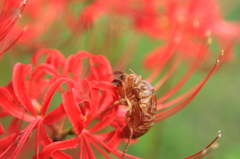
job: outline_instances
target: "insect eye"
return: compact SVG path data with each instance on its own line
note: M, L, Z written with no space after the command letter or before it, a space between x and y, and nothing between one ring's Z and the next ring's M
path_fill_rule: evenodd
M111 82L117 86L122 86L122 84L121 80L117 79L116 79Z
M119 84L119 82L112 82L113 84L118 86Z

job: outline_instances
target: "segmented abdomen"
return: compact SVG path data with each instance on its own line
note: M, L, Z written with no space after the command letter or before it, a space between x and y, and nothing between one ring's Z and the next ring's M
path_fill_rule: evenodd
M133 110L130 121L131 126L133 130L133 134L132 138L137 138L143 135L150 130L154 123L156 111L157 109L157 102L155 94L153 94L149 97L148 101L147 99L140 99L138 104L133 105ZM130 131L128 125L127 125L123 128L122 133L122 137L129 138L131 132ZM144 102L142 101L146 101L147 102Z

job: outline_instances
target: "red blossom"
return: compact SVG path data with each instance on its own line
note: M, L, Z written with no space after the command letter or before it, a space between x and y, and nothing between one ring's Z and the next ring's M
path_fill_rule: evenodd
M66 60L58 50L45 49L37 52L32 59L33 64L26 65L18 63L14 66L12 82L6 87L1 87L1 97L0 104L3 110L13 117L28 122L28 126L19 134L19 129L11 133L16 135L14 136L11 143L4 145L5 149L2 149L1 157L16 157L29 137L33 130L37 129L36 138L36 158L47 156L66 156L66 154L59 151L65 149L74 148L84 141L84 145L90 144L88 139L84 139L84 136L95 136L93 133L105 128L114 118L114 116L105 117L101 122L101 114L98 110L103 111L116 100L118 96L113 84L111 84L111 76L109 76L112 72L109 62L101 55L94 56L84 51L80 51L76 55L72 55ZM120 156L121 152L111 148L102 140L93 140L92 142L106 157L106 150ZM48 112L52 99L56 92L62 93L62 104L55 106L53 110ZM62 123L67 118L74 128L63 130ZM86 58L89 59L90 72L84 72L85 67L81 61ZM59 141L57 140L63 140L65 136L72 133L77 135L74 139ZM100 122L88 130L86 128L94 119ZM43 54L47 55L43 64L38 63ZM54 131L46 131L44 126L47 126ZM40 145L44 148L39 153ZM114 114L117 114L117 109L115 109ZM64 82L67 87L63 87ZM72 64L76 64L74 68ZM116 136L108 136L111 138ZM46 77L47 74L51 77ZM90 154L84 154L88 156ZM87 152L89 151L87 147Z
M151 1L143 0L138 1L134 0L114 1L110 0L106 3L99 0L96 0L85 7L79 14L79 24L74 24L74 26L81 25L87 26L91 25L97 20L100 15L106 15L110 14L123 16L130 19L135 27L140 30L149 34L155 37L165 37L170 34L173 29L177 25L179 31L183 34L189 34L193 35L197 37L204 37L207 31L211 31L215 35L217 35L223 38L231 39L235 37L236 38L239 33L238 26L224 20L220 12L219 6L216 0L205 1L203 0L189 0L185 1L179 0L172 0L161 2L154 0ZM223 29L226 31L223 31L221 25L232 29Z
M163 55L175 53L179 54L190 61L194 58L200 58L204 55L207 57L205 62L208 62L209 56L211 52L210 50L202 50L202 49L201 48L210 46L213 36L215 39L217 44L221 44L221 47L227 48L225 58L229 58L233 41L239 40L240 31L239 26L235 25L231 22L225 21L221 16L218 4L215 0L205 1L201 0L197 0L177 1L172 0L164 2L163 3L164 10L163 14L165 27L164 26L163 32L155 32L154 35L158 35L164 39L164 45L161 45L146 55L145 64L146 67L150 67L149 64L153 65L160 62L157 57L163 56ZM197 52L201 49L201 55ZM205 42L207 45L205 46Z
M134 0L116 1L111 0L106 2L100 1L97 0L85 6L79 13L79 19L77 23L75 19L68 23L75 23L68 25L73 25L75 28L73 32L77 31L82 32L81 27L85 26L85 28L90 30L89 26L93 26L103 15L109 16L109 19L116 17L124 17L124 19L128 19L132 27L137 30L153 37L161 42L161 44L157 49L164 49L169 47L173 49L166 49L178 53L180 53L184 58L191 59L198 55L196 52L202 47L202 44L214 38L217 44L221 44L221 46L227 47L232 44L234 40L239 40L240 30L238 25L234 22L224 20L221 14L219 5L216 0L211 0L207 1L201 0L189 0L185 1L179 0L172 0L161 2L155 0L151 1L143 0L138 1ZM150 56L151 52L145 55ZM209 51L206 55L211 55ZM121 25L125 25L124 21ZM161 45L163 40L164 45ZM122 30L117 30L118 32Z
M8 86L4 87L0 87L1 98L0 102L3 112L17 119L29 123L22 131L15 130L8 134L10 142L5 144L1 150L1 157L16 157L26 143L33 132L36 128L35 143L35 158L61 157L72 158L60 150L76 149L79 144L80 148L80 158L96 158L90 145L94 147L107 158L111 158L106 154L110 152L119 157L121 157L122 152L116 149L122 140L121 132L125 124L125 115L128 108L124 106L120 107L116 106L103 116L102 113L119 98L118 93L112 83L112 69L110 64L104 56L100 55L93 55L84 51L80 51L76 54L70 56L66 59L59 51L51 49L44 49L37 52L31 59L32 64L25 65L18 63L14 66L12 80ZM198 83L187 92L174 99L172 97L188 80L193 73L197 68L201 59L197 59L176 85L163 96L158 98L158 113L156 116L156 122L164 119L176 113L185 107L196 95L215 70L219 62L212 69L203 80ZM179 61L176 62L166 75L154 86L156 90L169 78L176 69ZM53 97L58 93L61 93L61 100L59 105L52 104ZM157 77L155 71L147 78L150 82ZM159 72L161 67L170 60L166 57L164 62L155 69ZM110 125L114 130L105 133L99 132L104 130ZM70 128L64 128L64 124L67 119L71 124ZM82 59L88 59L88 66L83 64ZM69 135L76 135L70 139L64 139ZM137 158L127 154L126 157ZM93 126L89 127L93 122L97 122ZM6 137L1 139L3 142L7 139ZM49 111L50 106L52 110Z
M164 40L164 44L163 48L168 45L173 48L173 52L181 53L186 58L191 58L196 56L196 52L210 35L215 38L216 36L216 43L228 45L239 39L240 30L238 25L234 22L224 20L220 12L219 6L216 0L211 0L207 1L201 0L189 0L185 1L179 0L172 0L161 2L154 0L150 1L146 0L127 0L121 1L111 0L105 1L97 0L90 2L86 1L60 1L52 0L48 1L29 1L24 12L24 21L28 21L23 26L20 21L15 29L14 27L13 30L14 38L22 31L24 26L28 23L28 29L26 30L26 34L19 39L19 43L24 45L28 49L36 49L53 45L60 45L64 42L65 46L68 46L70 40L74 41L78 38L77 35L82 36L88 31L92 31L91 28L106 15L110 19L110 26L109 27L116 32L122 34L120 27L126 27L126 23L123 21L115 24L111 22L113 20L117 17L121 17L125 20L127 19L131 27L141 33L145 33L150 36L160 41ZM71 35L66 41L61 41L56 37L60 37L62 30L69 30ZM104 50L100 50L100 52L107 55L106 46L104 46ZM75 12L71 5L76 5L77 16ZM118 60L122 63L122 57ZM125 51L122 53L126 54L129 52ZM157 48L161 49L162 45ZM107 33L105 37L109 37ZM129 48L129 42L127 47ZM92 39L97 39L96 37Z
M50 0L46 1L42 0L44 1L28 1L24 12L24 17L21 19L24 19L24 25L28 25L27 29L25 33L18 42L19 43L23 45L27 46L32 49L35 49L43 45L47 45L48 44L44 42L42 35L48 31L54 23L56 23L62 14L66 6L66 2L62 1ZM14 29L12 34L17 34L21 29L23 26L22 22L20 21ZM60 32L56 29L48 37L48 42L55 39L56 38L52 38Z
M184 93L177 96L177 92L186 84L205 59L212 62L209 58L210 52L209 45L212 38L216 38L218 45L225 41L230 41L226 53L230 53L233 40L237 40L240 32L238 26L231 22L225 21L220 13L219 6L215 0L206 1L202 0L170 0L166 1L148 0L111 0L103 1L99 0L89 1L61 1L56 0L44 1L29 1L26 6L26 1L14 0L6 0L0 4L3 9L0 15L0 41L2 45L0 52L0 56L18 41L20 45L33 50L54 44L62 45L57 37L66 28L70 29L71 36L68 40L75 40L76 35L84 35L94 27L100 21L106 17L110 19L109 25L106 29L107 33L102 46L103 50L98 50L94 47L90 48L99 53L107 54L115 41L114 37L121 37L122 29L117 30L119 26L126 26L152 37L161 44L145 55L144 67L150 70L147 77L142 77L154 86L157 97L157 112L155 122L163 120L175 114L184 108L198 93L217 68L220 62L225 60L221 55L214 66L209 70L203 78ZM80 51L66 58L61 52L55 49L41 49L32 56L30 64L16 63L13 68L12 79L6 87L0 87L0 119L10 118L10 124L6 126L0 122L0 158L13 158L20 157L22 152L34 154L33 158L72 158L76 156L80 158L96 158L93 148L100 152L105 158L111 158L109 152L122 159L122 151L116 149L123 140L122 130L126 125L125 116L129 108L122 105L116 105L106 113L102 115L120 97L119 93L112 82L114 74L109 59L102 55L94 55L85 51ZM186 70L175 84L160 97L156 92L173 77L182 63L183 59L188 59L188 66ZM122 49L124 54L119 56L115 69L117 71L133 59L134 49L128 41L126 48ZM97 36L93 35L88 42L91 46L95 46L94 40ZM73 43L66 41L64 47L73 47ZM190 157L205 155L202 150ZM68 5L82 6L76 11ZM23 21L18 20L22 15L24 9ZM138 158L127 154L125 156L131 158ZM211 147L216 138L206 149ZM120 22L115 24L116 17ZM29 28L26 30L26 24L26 20ZM27 144L34 145L25 148ZM116 32L118 36L111 36Z
M0 2L0 10L1 8L0 17L0 40L1 44L0 53L0 57L14 45L19 39L22 35L26 28L25 27L21 27L19 31L17 32L16 36L13 37L12 41L10 40L12 37L8 35L12 32L13 28L18 20L22 15L22 13L25 7L27 1L25 0L19 1L21 0L4 0Z

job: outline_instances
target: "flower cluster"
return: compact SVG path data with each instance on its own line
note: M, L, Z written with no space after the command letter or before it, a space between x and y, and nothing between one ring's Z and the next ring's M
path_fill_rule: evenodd
M26 2L25 0L21 2L13 1L2 1L0 2L1 10L2 10L0 14L0 40L1 44L0 53L0 57L13 46L22 35L26 28L21 28L20 31L17 32L17 36L14 36L14 39L10 40L11 38L9 35L11 32L14 26L18 20L21 16L26 4Z
M112 153L119 157L121 156L121 151L114 149L122 142L121 133L122 128L126 125L125 120L125 115L128 108L115 106L108 115L101 115L111 104L119 98L115 86L111 83L112 79L112 69L108 60L103 55L93 55L87 52L82 51L70 56L66 60L60 51L49 49L43 49L35 53L31 60L31 64L26 65L18 63L14 66L12 80L6 87L0 87L0 104L2 108L1 117L12 116L12 121L7 131L7 136L1 139L1 153L1 157L15 158L23 147L28 142L34 142L35 154L36 158L61 157L69 158L70 156L59 150L72 149L80 145L80 155L84 158L94 158L94 154L90 147L90 143L106 157L110 157L102 149ZM162 111L156 115L156 121L162 120L176 113L188 104L201 88L214 71L217 65L216 65L205 78L188 92L168 102L164 102L174 94L184 83L191 74L193 70L189 70L179 83L163 96L158 99L158 111L173 106L172 108ZM61 94L61 100L58 105L51 102L56 94ZM103 133L96 133L106 129L110 125L114 130ZM24 123L28 124L21 132L19 122ZM36 129L35 140L29 138ZM66 139L66 137L74 134L74 138ZM2 125L1 127L1 134L5 133ZM67 122L71 123L66 129ZM96 124L92 125L95 120ZM42 59L45 62L41 63ZM27 150L32 152L32 149Z
M27 24L28 28L24 36L20 37L17 47L22 49L21 45L24 45L24 50L28 53L43 47L59 47L63 45L67 46L71 44L71 49L79 50L80 45L82 49L87 50L95 54L101 53L108 57L113 51L113 49L109 49L110 45L116 45L125 33L130 30L134 31L135 35L141 33L155 39L160 44L146 55L145 64L152 60L152 63L157 63L156 58L164 51L166 55L169 52L179 53L185 58L192 60L192 56L198 56L197 52L201 49L203 42L204 44L207 38L209 43L214 36L217 44L224 48L232 44L234 40L239 40L240 28L233 22L229 22L223 19L218 4L216 0L205 1L201 0L189 0L185 1L179 0L172 0L165 2L161 2L154 0L150 2L146 0L128 0L124 1L110 0L106 1L96 0L90 2L73 0L69 1L60 1L52 0L48 1L30 1L27 5L22 19L12 31L16 36ZM89 39L92 44L87 44L87 48L82 46L83 40L90 32L92 34ZM126 42L128 49L134 47L136 44L132 44L131 39L137 43L136 39L132 38ZM133 52L119 49L121 54L134 54ZM43 9L37 7L41 5Z
M198 93L217 68L220 61L224 61L223 51L213 67L209 69L204 77L184 93L176 94L189 80L210 53L209 45L212 37L216 37L217 43L221 45L224 40L236 40L240 32L239 28L235 25L225 21L220 14L216 1L190 0L185 1L177 0L170 0L165 2L142 0L128 0L122 1L114 0L100 1L102 0L86 1L73 0L60 2L56 0L43 1L37 0L28 2L16 0L7 0L2 4L3 8L0 17L0 41L2 45L0 55L4 54L9 49L16 54L24 50L31 56L30 64L17 63L13 66L12 79L7 86L0 86L0 120L6 120L8 124L0 123L0 158L13 158L31 156L35 158L72 158L76 156L83 158L97 158L97 153L111 159L110 153L122 159L123 152L116 149L124 139L122 133L123 128L127 125L128 116L126 117L127 110L131 109L130 105L113 105L121 96L112 81L116 76L113 72L126 68L133 58L134 50L130 39L124 48L119 49L121 53L115 56L112 52L115 48L126 30L132 30L135 35L142 35L150 37L157 41L157 47L144 54L143 69L149 69L148 77L142 77L154 87L157 98L157 111L155 116L155 123L163 120L175 114L184 108ZM64 54L59 51L71 47L81 50L75 38L82 39L87 38L87 45L98 55L91 54L87 51L80 51L65 58ZM184 62L188 58L188 64L185 71L177 82L167 90L161 90L164 85L173 78L175 73ZM102 35L100 45L96 43L99 36L94 34L97 27L103 26L107 31ZM54 47L58 42L57 49L42 49L48 47ZM228 55L231 51L230 46L224 53ZM203 150L189 157L196 156L203 152ZM138 158L127 154L125 156L131 158ZM164 92L161 96L156 93L160 91ZM220 135L206 148L210 147ZM10 42L10 46L4 45ZM21 20L17 20L22 16Z
M97 135L91 134L104 128L112 121L114 116L106 117L101 120L100 113L110 105L118 96L113 86L110 82L111 67L107 59L100 55L94 56L86 52L82 51L65 59L59 51L55 50L40 50L31 58L32 64L26 65L18 63L14 66L13 75L13 79L7 87L1 87L1 99L0 104L5 115L14 117L11 124L12 129L6 137L0 140L6 140L11 142L1 142L1 157L15 158L19 153L23 146L27 141L31 133L36 129L35 141L36 151L36 156L41 158L56 157L70 157L64 153L61 153L59 150L75 148L79 145L82 145L80 151L83 156L92 156L93 154L89 146L92 142L99 150L99 145L119 156L119 152L115 151L104 143L104 138L99 134ZM53 111L48 112L52 99L57 92L61 93L62 100L59 105L52 106ZM17 124L18 119L29 123L20 133ZM68 119L73 127L64 131L63 125ZM75 138L59 142L52 141L64 140L67 134L76 134ZM88 129L87 128L93 120L99 120L98 124ZM88 58L89 67L83 67L82 61ZM47 53L44 63L39 63L40 58ZM102 135L110 138L115 137L111 133L108 135ZM50 133L44 128L46 126L51 129ZM40 154L39 148L40 144L43 148ZM87 68L90 71L86 72ZM115 114L118 112L115 109ZM1 134L4 133L2 129Z

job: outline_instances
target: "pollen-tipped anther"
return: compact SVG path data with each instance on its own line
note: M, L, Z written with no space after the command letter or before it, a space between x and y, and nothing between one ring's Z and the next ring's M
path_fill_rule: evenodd
M203 149L196 153L188 157L184 158L185 159L190 159L196 156L198 156L195 158L200 158L205 157L203 156L210 152L214 149L218 147L220 145L217 143L215 143L218 139L219 138L221 137L221 132L223 131L219 130L218 133L217 137L213 138L215 139Z
M87 115L84 115L83 117L85 122L87 119Z
M210 35L207 39L207 44L210 45L212 44L212 37Z
M26 31L28 29L28 25L26 25L23 29L23 31Z
M221 50L221 53L219 57L216 61L216 65L218 65L222 56L224 55L224 50Z
M218 138L221 138L222 134L221 135L222 131L220 129L218 132Z
M225 55L224 54L224 50L221 50L221 56Z
M211 145L211 149L215 149L219 147L219 143L215 143Z
M207 38L207 39L206 43L207 41L207 45L211 45L213 40L212 39L211 33L212 35L211 30L207 30L205 34Z
M208 150L206 149L205 148L202 152L202 154L206 154Z

